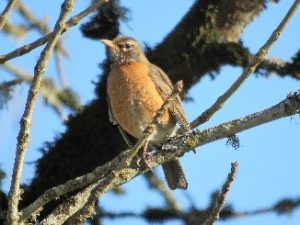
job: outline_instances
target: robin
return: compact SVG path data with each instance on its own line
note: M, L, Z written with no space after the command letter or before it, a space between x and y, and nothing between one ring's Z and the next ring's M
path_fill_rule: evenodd
M149 62L139 44L135 39L125 36L119 36L112 40L104 39L100 40L108 47L111 66L107 81L107 89L109 112L109 117L112 123L117 124L124 140L130 147L130 139L128 134L134 138L139 139L142 133L166 99L171 94L173 86L169 78L164 71L157 66ZM174 103L164 115L160 118L159 122L154 131L148 139L149 146L158 146L162 144L166 138L175 134L177 121L185 132L190 131L190 126L187 120L182 107L182 102L178 96ZM164 163L162 166L168 185L170 189L187 189L188 184L178 159Z

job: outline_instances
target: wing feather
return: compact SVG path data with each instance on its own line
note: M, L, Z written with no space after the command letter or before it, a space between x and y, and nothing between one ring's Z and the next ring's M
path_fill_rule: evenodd
M154 82L158 92L162 96L163 100L166 100L168 96L172 93L173 86L171 81L165 72L157 66L153 64L150 64L150 68L151 68L149 72L152 80ZM181 100L179 96L175 99L174 104L170 109L170 111L175 120L179 123L184 132L190 131L191 129L189 122L187 120L183 109Z

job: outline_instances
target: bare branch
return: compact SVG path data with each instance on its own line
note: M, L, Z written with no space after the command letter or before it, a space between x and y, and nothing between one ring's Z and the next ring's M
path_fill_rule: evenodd
M55 52L54 57L55 55L55 61L56 69L60 83L60 84L62 88L66 88L68 87L67 83L66 78L62 64L62 59L60 54L57 53L59 52Z
M50 31L50 30L47 25L45 20L43 19L36 19L32 14L28 8L21 2L18 2L17 6L16 4L16 9L20 14L29 24L31 28L36 28L41 34L45 35L49 33ZM66 50L64 49L60 40L59 40L56 45L55 48L58 52L65 56L67 56L68 55Z
M269 38L263 46L259 50L239 77L225 93L218 98L214 104L191 123L191 127L194 128L202 124L207 121L212 117L214 113L218 111L224 104L242 84L249 76L250 74L254 72L259 63L261 63L267 54L269 49L272 45L279 37L284 28L293 15L296 11L299 5L300 0L296 0L278 26L273 32Z
M33 81L29 90L26 104L25 108L24 113L20 121L20 129L17 140L17 146L15 159L13 172L9 194L8 209L8 213L7 218L8 224L13 225L17 225L19 220L18 209L19 202L20 196L20 182L24 159L26 150L28 145L31 122L35 100L39 91L43 74L44 74L49 59L52 51L64 28L67 15L70 13L73 7L74 0L65 0L61 8L61 11L58 19L55 25L53 33L47 44L41 53L36 65L35 68Z
M86 188L82 191L73 196L72 196L65 201L54 209L53 212L40 222L39 225L54 225L52 224L59 225L65 223L66 220L75 213L85 204L89 197L92 190L95 188L96 184L92 184Z
M153 158L149 165L152 168L172 159L182 156L185 152L198 146L206 144L233 135L237 133L274 120L300 113L300 91L291 94L285 99L276 105L260 112L255 113L242 118L230 121L209 129L201 131L195 131L185 136L177 138L171 142L169 141L164 145L173 150L172 146L175 146L173 151L159 151ZM29 206L22 210L20 218L23 220L27 218L38 209L52 200L65 194L85 187L104 178L110 171L114 171L123 166L123 167L119 173L119 178L112 188L127 182L140 174L146 172L146 170L137 170L124 166L124 160L128 159L128 155L132 154L130 150L126 150L109 162L96 168L91 172L60 185L47 190Z
M77 111L77 109L65 104L66 103L61 100L60 94L61 96L61 90L58 90L55 86L53 82L53 81L48 78L47 79L43 79L41 85L40 90L40 94L46 104L48 104L62 119L66 117L65 116L62 111L62 106L64 105L68 107L72 110ZM15 66L8 63L7 63L0 65L3 69L17 77L25 81L29 84L31 84L32 80L32 76L21 69Z
M3 11L0 15L0 29L1 31L3 27L8 19L10 13L14 6L17 2L19 0L10 0Z
M165 185L163 181L159 179L159 177L152 171L148 171L145 175L147 179L147 180L151 186L161 193L168 207L173 210L177 212L181 212L182 210L178 203L172 194L169 188Z
M297 52L295 56L290 60L289 61L285 61L279 58L268 58L263 61L259 66L257 69L257 72L267 77L271 76L272 74L276 74L282 77L288 76L297 80L299 80L300 78L300 73L299 66L297 66L299 61L299 52Z
M23 46L11 52L4 55L0 55L0 64L2 64L11 59L17 57L21 56L42 45L46 43L54 34L53 32L52 32L42 37L31 43ZM63 31L62 30L62 34L72 27L76 25L82 19L88 15L95 10L95 9L108 2L110 0L97 0L99 1L94 1L94 3L90 6L77 15L72 17L67 21Z
M143 218L150 222L155 223L163 223L164 221L176 219L189 222L192 220L197 222L201 221L202 217L206 215L206 210L197 209L193 208L188 210L181 213L177 213L176 211L169 211L164 208L153 208L149 207L142 212L138 213L123 211L125 212L111 212L103 210L99 213L100 218L109 218L111 219L128 217ZM300 198L293 199L283 199L279 201L272 206L251 211L238 211L225 206L225 208L221 210L219 220L225 220L238 218L243 217L259 215L269 213L287 214L291 213L295 210L300 207ZM156 215L160 215L159 217Z
M221 210L224 205L227 194L229 192L230 188L231 185L234 180L234 176L236 172L238 165L238 163L237 162L233 162L232 164L231 162L231 172L228 174L227 179L222 188L222 190L219 196L217 197L214 209L213 210L207 219L204 223L204 225L213 225L215 221L219 219L219 215Z
M18 11L29 24L31 29L32 28L36 28L41 34L45 35L49 33L50 31L44 19L36 19L32 14L28 8L21 2L19 2L16 7ZM55 58L57 73L61 82L64 79L64 75L61 62L60 55L60 54L64 56L68 56L68 53L65 48L64 48L61 40L59 40L56 45L55 48L55 55L54 53ZM65 83L61 83L63 88L66 88Z
M299 197L294 199L290 198L285 198L280 200L272 205L273 206L258 209L254 210L244 211L239 211L232 209L231 208L222 210L221 215L220 213L220 218L225 220L226 219L240 218L241 217L252 216L264 214L269 213L277 213L278 215L287 214L291 213L294 210L300 207L300 199Z
M12 24L8 22L4 25L3 30L3 32L8 34L9 35L10 35L16 39L21 39L27 32L28 31L27 28L22 25L18 25Z
M108 174L103 181L98 182L96 186L94 188L90 193L90 195L88 199L81 209L76 212L70 219L67 224L68 225L79 225L84 224L84 223L87 219L92 217L93 214L95 214L95 204L98 199L105 193L112 189L115 185L114 184L118 178L120 174L120 170L116 170L115 172L114 170Z

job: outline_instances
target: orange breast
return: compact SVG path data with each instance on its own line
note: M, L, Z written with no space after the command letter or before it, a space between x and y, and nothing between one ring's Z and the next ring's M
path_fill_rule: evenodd
M123 65L118 67L114 67L109 74L107 82L107 89L109 97L112 114L115 119L118 123L126 132L135 137L139 138L142 132L147 126L163 103L163 101L149 75L149 70L148 65L139 63L131 63L133 64ZM167 126L169 130L171 121L170 120L171 117L169 111L160 119L161 127ZM174 128L174 124L172 122L172 128Z

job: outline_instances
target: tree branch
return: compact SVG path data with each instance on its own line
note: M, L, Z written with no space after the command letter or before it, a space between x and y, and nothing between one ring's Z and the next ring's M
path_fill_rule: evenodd
M50 31L50 30L47 25L45 20L41 19L36 19L32 14L28 8L21 2L18 2L16 6L16 9L20 14L29 24L30 28L36 28L41 34L45 35L49 33ZM67 51L64 49L62 44L61 41L58 41L55 47L56 50L63 55L66 56L68 55Z
M238 165L237 161L233 163L231 163L231 172L228 174L227 179L222 188L222 190L220 194L217 198L215 204L215 208L214 206L213 210L209 216L204 223L204 225L213 225L215 221L219 219L219 215L222 208L224 206L226 197L228 192L229 192L231 185L234 180L234 176L236 172Z
M58 225L63 224L74 214L86 203L89 197L91 192L95 187L97 183L91 185L87 187L82 191L81 191L75 195L72 196L66 200L61 204L54 209L52 213L47 216L48 217L44 219L38 224L41 225ZM69 224L72 225L76 225L73 223Z
M178 203L172 194L170 190L158 176L152 171L147 171L149 172L145 173L145 176L149 184L159 192L163 197L167 205L167 207L174 211L181 212L182 210Z
M18 209L19 202L20 196L20 182L24 159L26 150L28 145L31 122L35 100L37 95L40 88L42 77L46 69L46 67L52 51L64 28L67 15L69 14L73 7L74 0L65 0L61 8L60 15L55 25L53 33L46 46L41 53L34 70L34 76L33 81L29 90L26 104L25 108L24 113L20 121L20 129L17 140L17 146L13 172L9 194L8 213L7 220L9 225L17 225L19 220Z
M294 199L290 198L285 198L280 200L272 205L273 206L258 209L254 210L242 211L235 210L229 206L229 207L223 209L221 213L220 218L224 220L238 218L242 217L259 215L269 213L277 213L278 215L287 214L291 213L294 210L300 207L300 199L299 197Z
M8 22L3 26L3 32L8 34L9 35L10 35L16 39L21 39L27 32L28 31L27 28L22 25L18 25L12 24Z
M300 80L300 51L298 51L292 58L290 61L285 61L279 58L268 58L262 61L262 63L258 66L257 71L259 74L263 74L264 76L268 77L275 73L280 76L283 77L288 76L297 80Z
M276 105L264 110L239 119L234 120L224 123L212 128L201 131L194 131L190 134L178 137L173 140L168 140L163 149L169 149L171 150L160 151L155 155L153 157L153 161L148 164L151 168L181 156L187 151L208 143L224 138L265 123L278 119L300 113L300 91L292 93L285 99ZM31 204L29 206L22 210L20 217L22 221L28 217L38 209L52 200L68 193L85 187L104 178L111 171L118 175L117 179L111 187L111 189L122 184L127 182L136 176L147 171L140 168L139 170L131 168L126 166L122 168L124 161L132 154L131 150L126 150L109 162L103 165L98 167L91 172L48 190ZM120 172L116 172L118 167Z
M50 106L58 115L62 120L63 120L67 119L62 110L62 106L64 106L75 112L79 110L80 106L79 102L76 103L78 104L70 104L66 101L63 101L62 96L65 93L62 93L66 90L61 90L57 89L52 80L48 78L44 78L42 81L40 89L40 94L46 104ZM33 83L32 82L32 76L21 69L11 64L7 63L0 65L1 68L8 72L12 74L16 77L27 82L29 84ZM74 99L77 97L74 95L69 97Z
M21 56L44 44L54 35L54 32L52 32L42 37L31 43L14 50L11 52L4 55L0 55L0 64L2 64L11 59L17 57ZM110 0L99 0L97 1L96 1L90 6L77 15L72 17L67 21L62 33L66 32L67 30L76 25L82 19L88 15L97 8L109 1Z
M168 220L176 219L184 221L186 220L191 221L196 221L199 223L203 218L206 215L207 209L202 210L193 208L183 212L179 213L175 211L169 211L164 208L153 208L149 207L140 213L130 212L115 212L101 211L99 214L100 218L120 219L126 217L132 217L143 218L150 222L155 223L162 223ZM259 209L251 211L240 211L232 209L230 206L225 207L220 213L220 220L225 220L238 218L242 217L259 215L269 213L279 213L277 215L288 214L300 207L300 198L296 198L294 199L283 199L269 207ZM196 224L195 223L187 223L190 224ZM278 208L282 208L279 211Z
M214 113L218 111L224 104L236 91L249 76L254 72L256 68L264 59L273 43L278 39L281 33L299 6L300 0L296 0L291 7L276 29L272 33L266 42L259 50L249 64L238 78L225 93L218 98L214 104L191 123L191 127L194 128L202 124L207 121L212 117Z
M0 29L1 31L3 27L8 19L10 13L14 6L17 2L19 0L10 0L3 11L0 15Z

